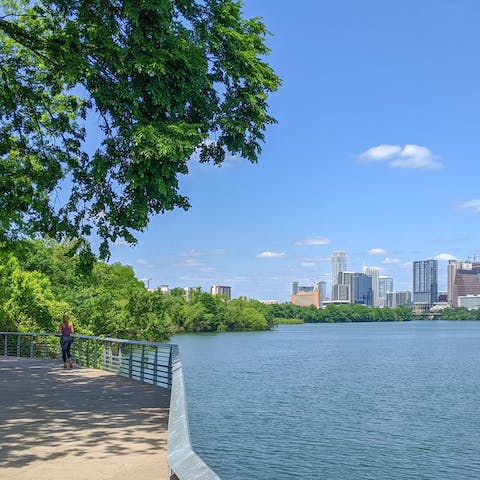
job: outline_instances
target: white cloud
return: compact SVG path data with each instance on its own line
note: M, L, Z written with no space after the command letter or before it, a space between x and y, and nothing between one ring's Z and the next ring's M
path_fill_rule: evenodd
M183 282L188 283L192 286L200 286L197 284L204 283L213 283L215 280L215 278L210 276L180 276L179 279Z
M202 254L204 253L199 250L195 249L191 249L190 251L182 253L182 256L192 257L196 257L204 255Z
M312 245L327 245L331 243L330 239L329 239L325 237L308 237L306 238L295 242L295 245L301 246Z
M368 254L373 256L374 255L379 255L381 256L386 255L387 251L381 248L372 248L368 253Z
M401 146L395 145L380 145L375 147L371 147L360 155L360 159L361 159L367 162L384 161L398 155L402 150Z
M366 163L381 162L386 162L391 168L406 168L431 170L443 168L444 164L439 160L438 156L434 154L427 148L419 145L408 144L402 147L397 145L381 145L368 149L359 156L360 160Z
M302 267L307 268L312 268L316 266L317 265L313 262L302 262L301 265Z
M437 259L435 260L445 261L452 260L456 260L456 256L455 258L453 255L446 253L442 253L433 258Z
M121 246L130 246L132 245L125 240L126 239L121 238L117 238L114 243L114 245Z
M213 255L222 255L226 254L226 250L224 249L217 249L204 251L196 249L192 249L187 252L182 253L181 255L187 257L199 257Z
M382 262L384 264L397 264L401 263L399 259L386 257Z
M243 160L240 156L230 155L226 155L223 163L222 166L227 168L231 168L240 164L244 161Z
M480 199L475 199L468 201L458 205L459 208L464 209L469 209L473 210L478 213L480 213Z
M149 265L149 262L141 258L136 260L136 263L142 265Z
M255 257L260 258L283 258L287 256L287 254L282 252L282 253L267 251L263 251L265 252L262 252Z
M325 256L306 256L308 257L303 257L302 260L308 262L329 262L331 261L331 257Z
M227 250L223 249L215 249L208 252L208 253L212 255L225 255L227 252Z
M189 258L184 261L179 263L174 264L175 266L182 267L196 267L203 266L207 265L203 262L193 258Z

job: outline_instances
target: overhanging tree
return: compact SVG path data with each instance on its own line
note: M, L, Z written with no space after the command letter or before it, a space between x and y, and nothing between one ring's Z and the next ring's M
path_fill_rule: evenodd
M280 81L264 58L269 52L265 42L267 31L260 19L243 19L239 0L60 0L54 1L0 0L0 235L7 239L25 235L46 234L55 237L97 234L103 239L100 254L108 257L108 244L120 237L134 244L134 232L145 230L151 216L179 207L189 209L189 200L179 192L178 176L188 173L187 161L196 153L200 162L212 162L220 166L227 152L257 162L266 127L275 121L267 112L267 96L278 88ZM86 128L93 118L99 129Z

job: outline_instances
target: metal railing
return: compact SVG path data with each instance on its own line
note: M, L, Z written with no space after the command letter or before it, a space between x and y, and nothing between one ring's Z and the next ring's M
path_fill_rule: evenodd
M109 371L133 379L167 388L171 388L172 380L172 349L173 345L157 343L88 336L74 334L71 349L72 357L78 365ZM58 340L59 334L45 333L0 332L0 355L22 357L52 359L61 357L61 351Z
M172 384L169 419L168 426L168 463L170 467L170 480L182 480L186 479L205 480L220 480L218 476L208 466L194 451L191 442L188 421L185 389L182 366L178 348L178 346L174 346L172 350Z
M74 334L71 350L73 360L79 365L109 371L128 378L171 389L168 429L168 460L170 480L221 480L193 450L190 438L184 380L178 345L88 336ZM0 332L0 356L21 357L47 359L61 359L61 349L59 343L59 334L49 333Z

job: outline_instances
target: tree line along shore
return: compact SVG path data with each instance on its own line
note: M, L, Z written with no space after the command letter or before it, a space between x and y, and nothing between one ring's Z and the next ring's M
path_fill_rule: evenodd
M31 240L0 243L0 331L56 332L62 315L67 314L75 321L76 333L153 341L165 341L178 332L212 332L268 330L281 323L331 322L404 321L415 319L409 307L377 308L360 305L330 305L324 309L313 307L302 307L287 303L268 305L243 297L231 300L199 290L190 292L187 297L183 289L177 288L166 294L160 291L147 289L142 281L136 278L132 267L117 263L109 264L92 255L86 257L77 243ZM446 310L443 319L462 320L480 320L480 312L469 312L462 309Z

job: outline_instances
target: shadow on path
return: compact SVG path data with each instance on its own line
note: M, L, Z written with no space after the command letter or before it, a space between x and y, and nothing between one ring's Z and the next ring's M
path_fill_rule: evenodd
M166 451L169 398L171 391L117 376L107 372L84 368L65 369L56 361L45 361L32 359L0 358L0 479L45 479L66 478L72 479L144 478L144 473L155 474L155 478L167 478Z

